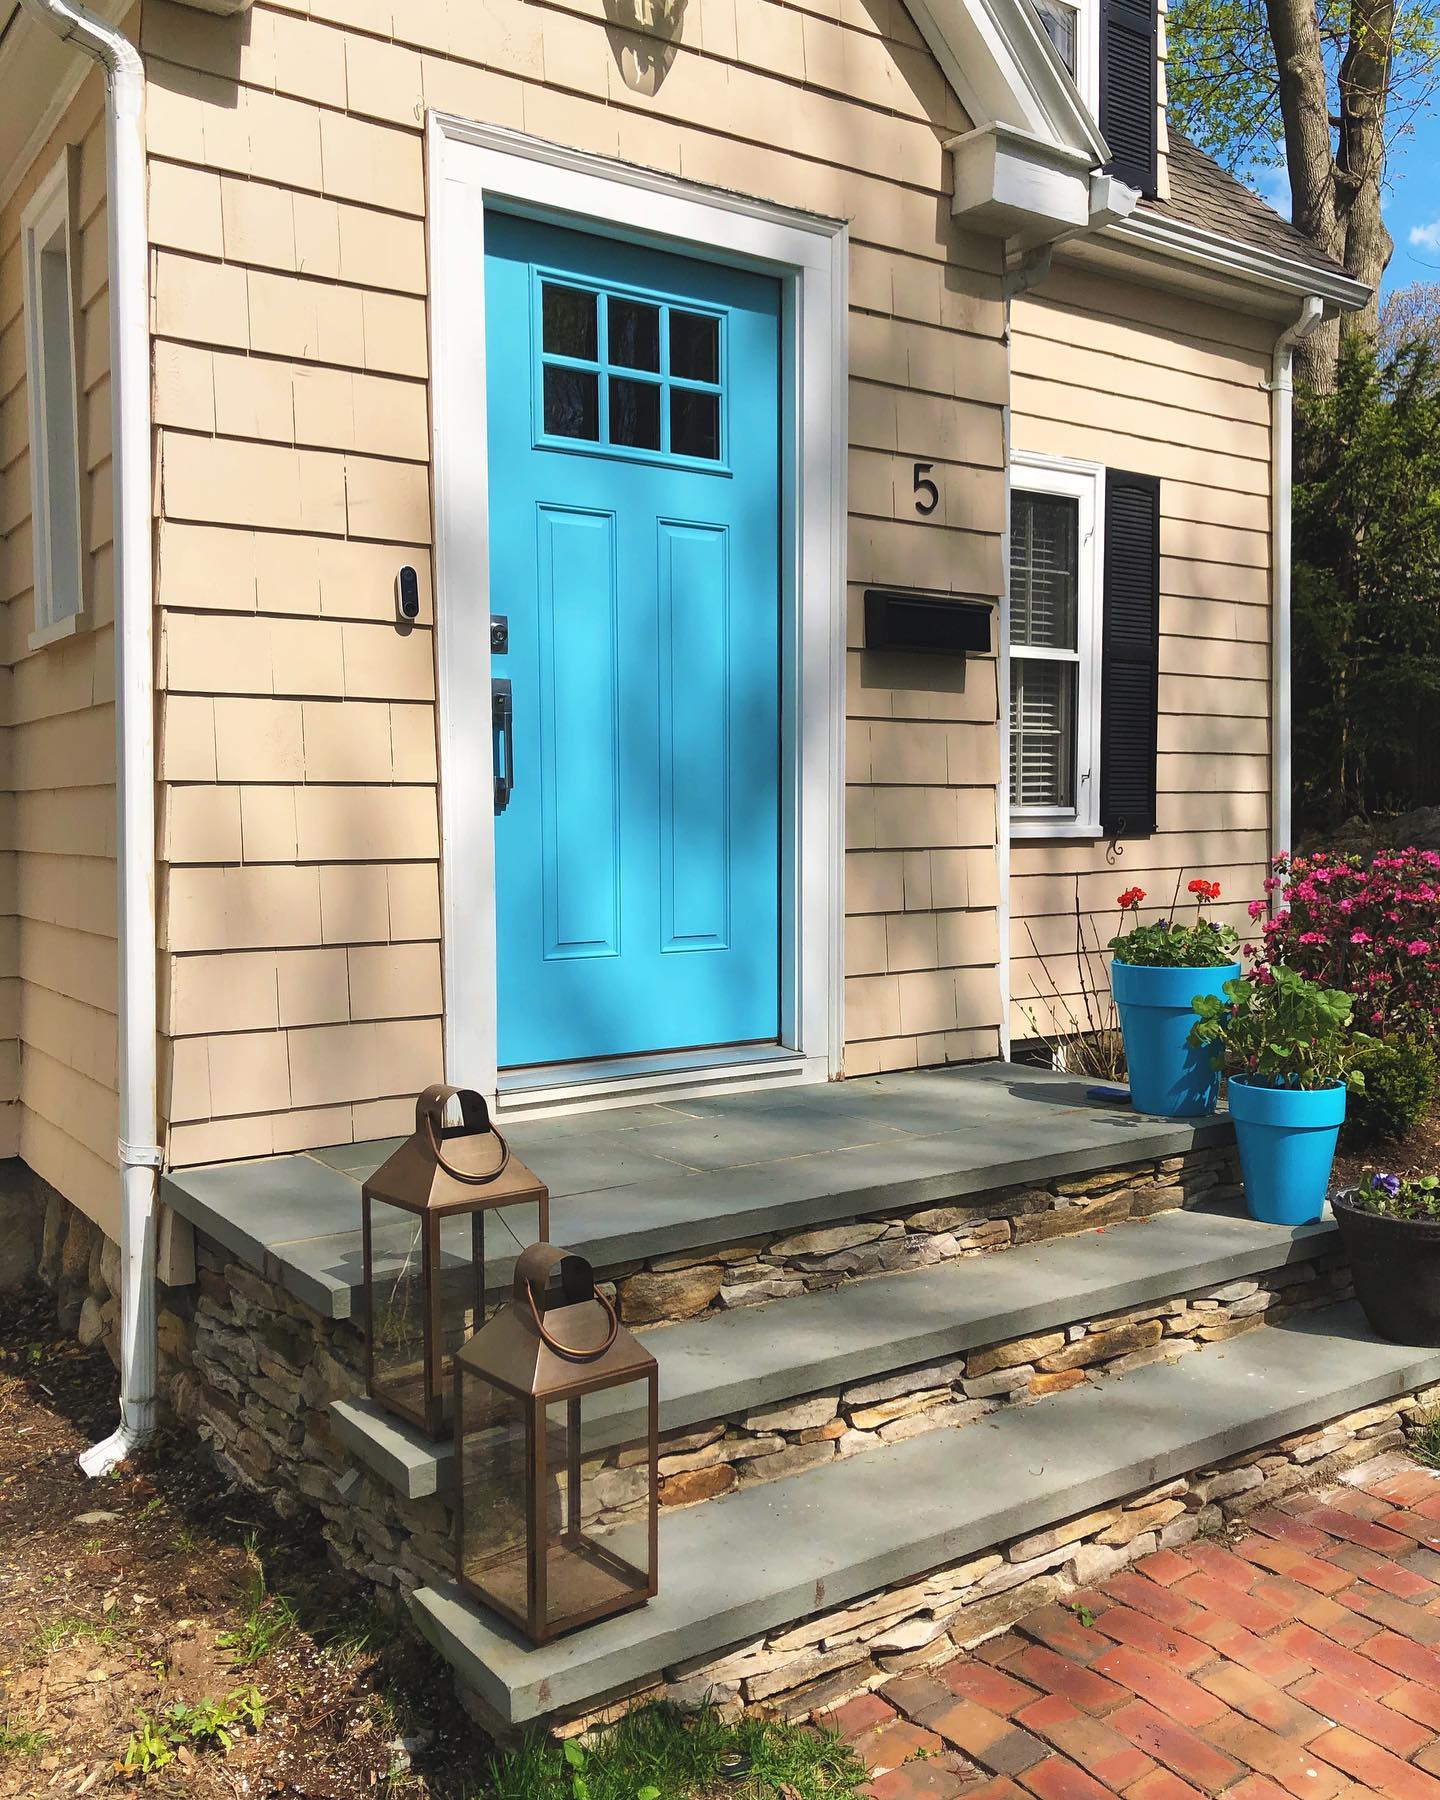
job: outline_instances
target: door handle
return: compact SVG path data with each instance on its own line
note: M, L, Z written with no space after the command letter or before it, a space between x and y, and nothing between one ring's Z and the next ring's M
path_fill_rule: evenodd
M494 678L492 682L492 739L494 770L494 811L497 816L506 810L514 789L514 728L512 682L507 678Z

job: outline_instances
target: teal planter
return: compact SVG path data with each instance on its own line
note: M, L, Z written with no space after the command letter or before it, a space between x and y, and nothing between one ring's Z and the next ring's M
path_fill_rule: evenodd
M1345 1116L1347 1090L1343 1083L1315 1090L1254 1085L1238 1075L1229 1081L1228 1102L1237 1137L1248 1211L1256 1221L1289 1226L1311 1223L1322 1217L1340 1128Z
M1212 1051L1188 1045L1187 1038L1197 1019L1191 1002L1199 994L1223 997L1223 985L1241 974L1238 962L1215 967L1153 968L1111 960L1111 980L1123 1037L1133 1106L1139 1112L1171 1117L1200 1117L1215 1111L1220 1078L1211 1065Z

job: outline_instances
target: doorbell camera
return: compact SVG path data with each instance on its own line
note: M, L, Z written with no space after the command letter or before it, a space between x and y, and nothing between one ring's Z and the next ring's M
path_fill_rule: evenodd
M401 616L407 621L413 621L418 618L420 611L420 602L417 570L412 566L406 565L400 570L398 578L398 603Z

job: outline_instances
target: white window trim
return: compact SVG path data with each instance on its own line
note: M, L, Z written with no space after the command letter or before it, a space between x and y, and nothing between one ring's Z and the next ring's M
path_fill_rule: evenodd
M22 213L21 230L31 488L34 629L27 642L32 650L71 636L86 622L80 454L80 418L75 293L78 247L71 203L76 151L67 146ZM74 536L62 551L68 570L57 564L49 444L57 409L68 408L71 417ZM51 383L49 351L53 348L47 329L41 287L41 261L58 243L63 243L68 281L67 328L61 350L66 388L57 394Z
M1077 647L1079 666L1076 701L1075 775L1077 806L1049 809L1011 805L1009 810L1011 839L1100 838L1099 813L1101 672L1103 571L1104 464L1018 452L1011 457L1010 490L1073 498L1079 503L1079 590L1077 596ZM1003 700L1007 755L1012 733L1009 671L1011 618L1008 562L1005 616L1006 662ZM1023 653L1041 659L1044 651Z
M843 860L848 232L844 225L498 128L432 111L429 117L431 328L436 541L436 628L444 866L442 904L446 1064L451 1080L499 1098L501 1117L622 1104L662 1091L671 1099L715 1090L826 1081L840 1073L843 1041ZM779 276L784 290L783 339L787 369L783 475L790 495L781 539L785 615L782 738L791 750L782 799L781 1042L762 1057L736 1046L732 1067L712 1069L678 1056L547 1072L550 1084L525 1092L500 1084L497 1066L493 814L487 801L492 756L489 708L473 701L490 690L487 433L484 344L484 219L487 199L527 214Z

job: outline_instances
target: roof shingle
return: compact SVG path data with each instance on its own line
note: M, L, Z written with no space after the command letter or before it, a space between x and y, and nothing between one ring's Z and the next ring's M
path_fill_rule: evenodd
M1316 247L1299 230L1172 128L1169 132L1168 167L1170 194L1167 200L1141 200L1142 208L1218 234L1249 246L1288 256L1324 272L1344 274L1343 266Z

